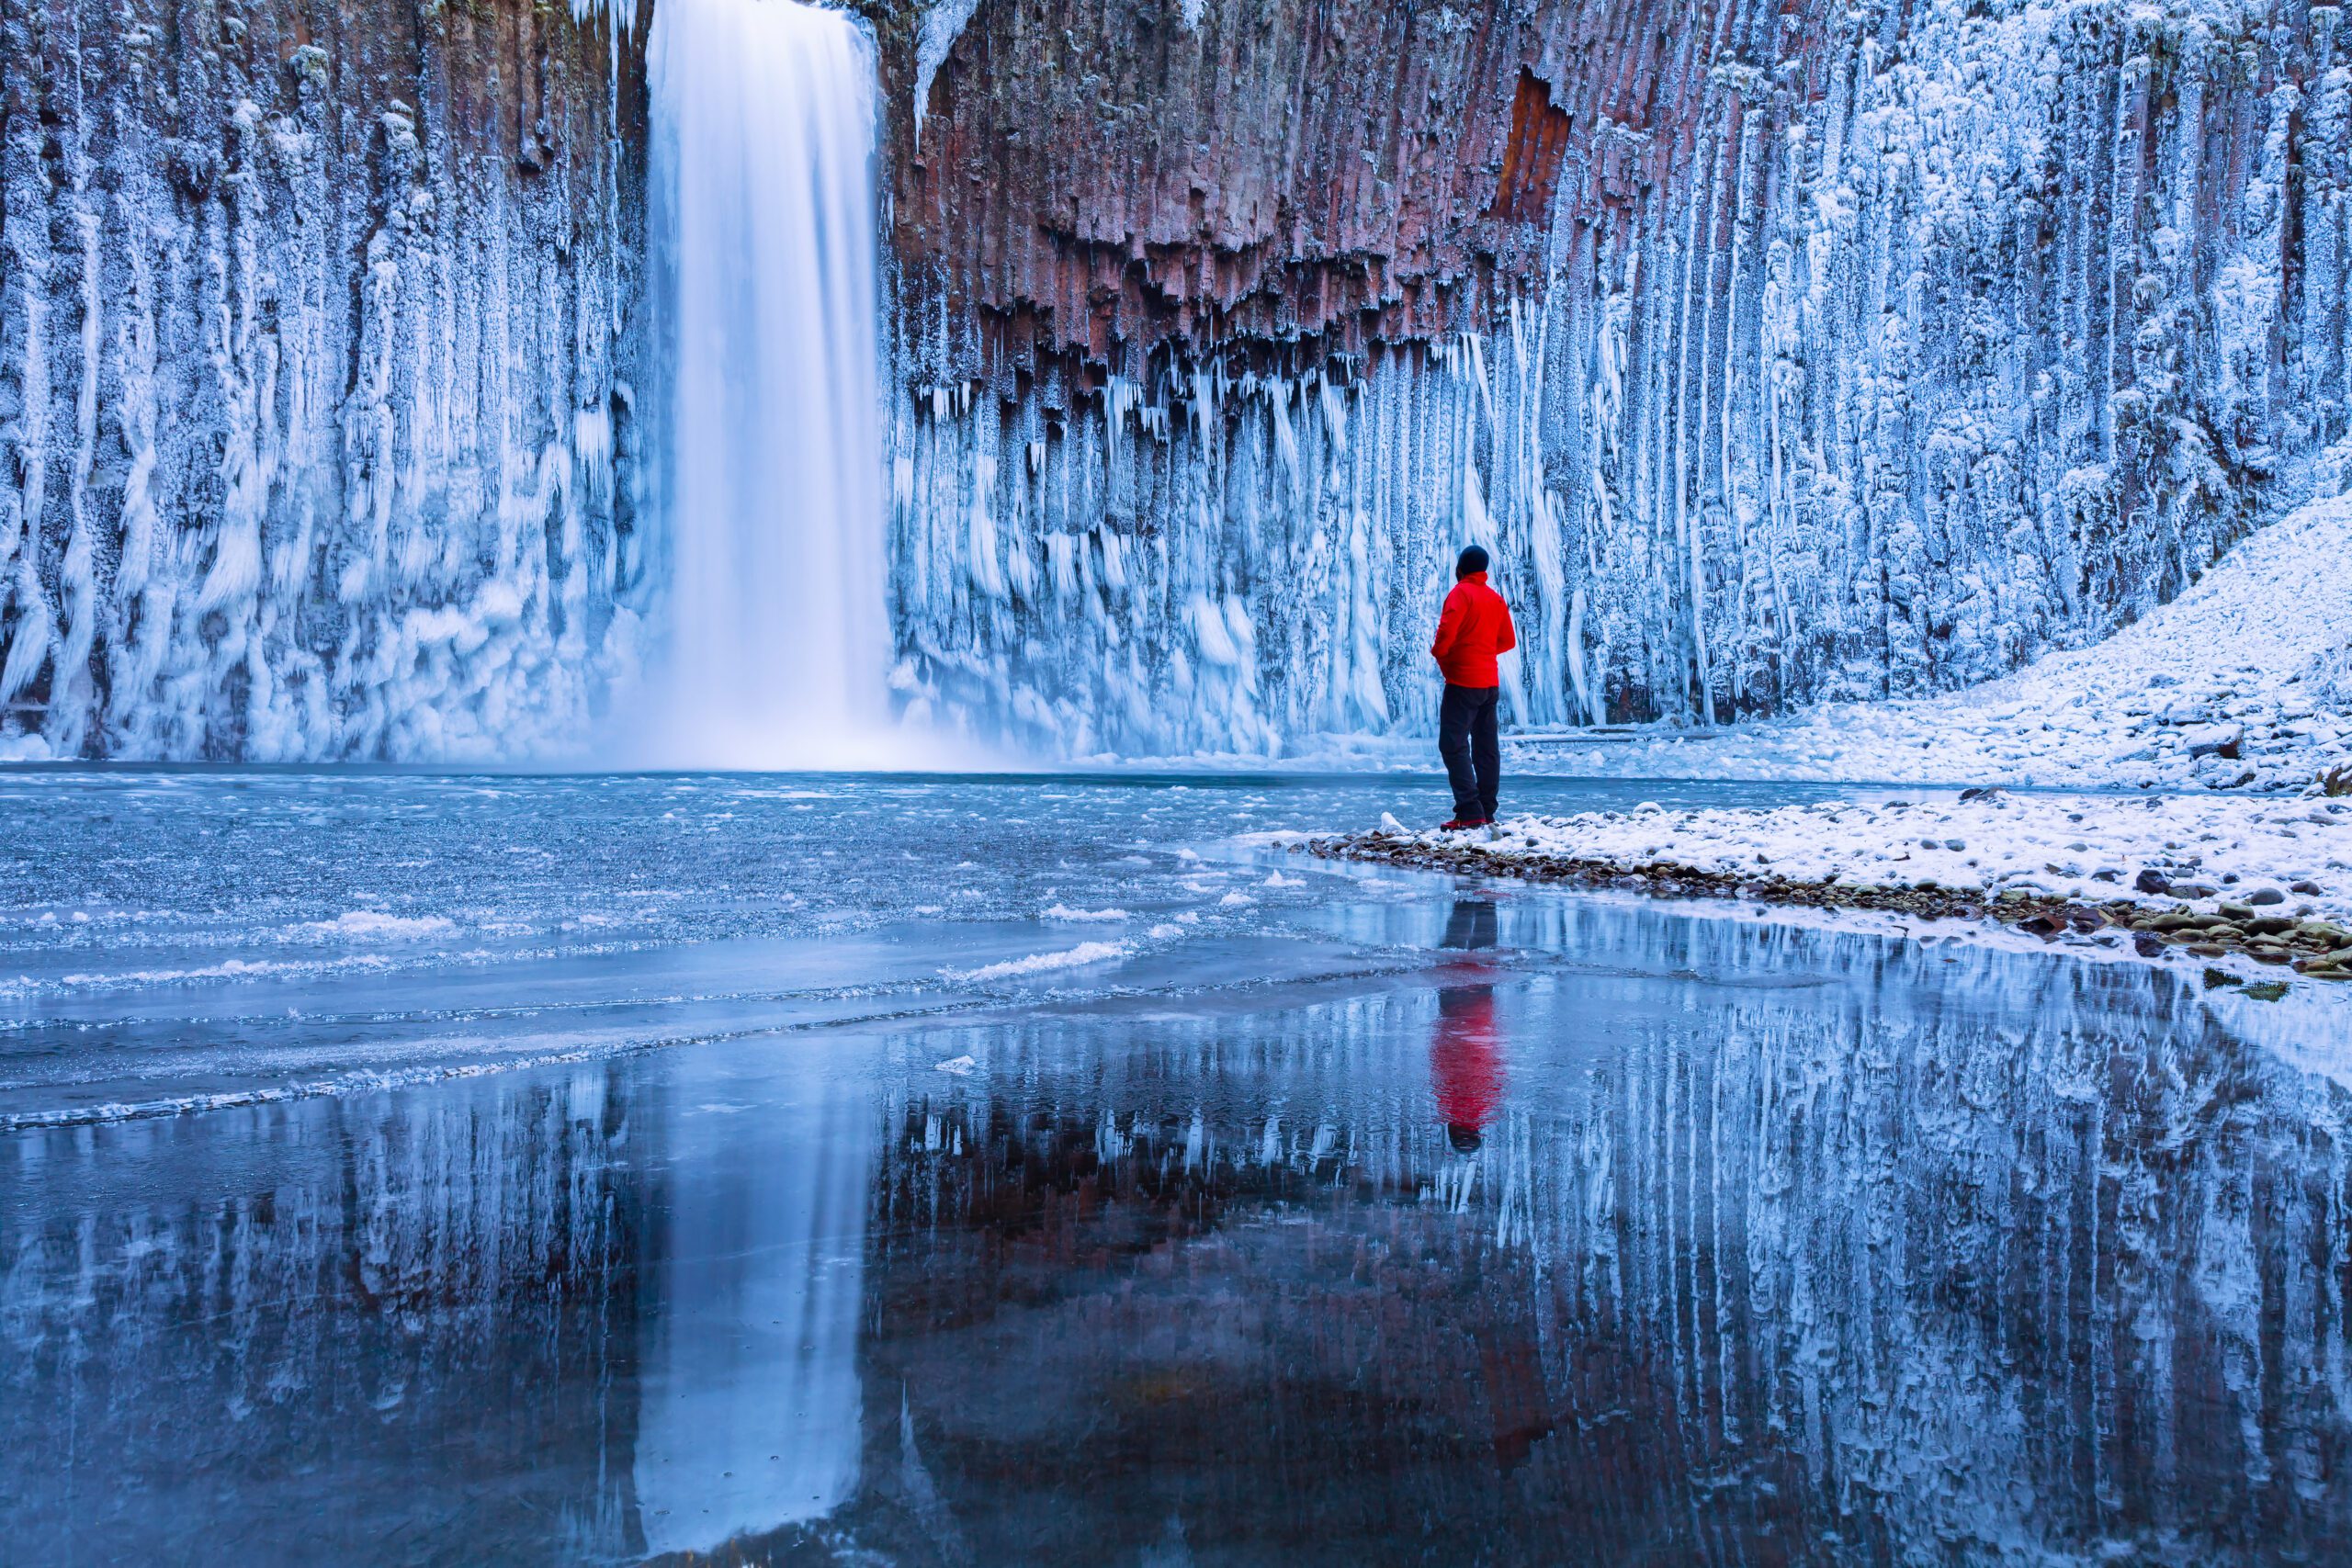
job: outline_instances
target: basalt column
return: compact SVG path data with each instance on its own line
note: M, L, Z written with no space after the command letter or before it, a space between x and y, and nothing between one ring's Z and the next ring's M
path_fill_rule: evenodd
M636 578L627 483L642 149L640 24L511 0L198 0L195 3L5 0L0 9L0 756L282 757L514 755L579 733L602 672L628 644Z
M1929 4L1482 4L1332 7L1192 0L1091 9L1051 0L951 0L884 18L898 347L892 425L898 685L910 702L1080 750L1275 749L1313 731L1419 730L1431 718L1422 647L1453 550L1473 538L1494 547L1526 642L1506 700L1521 721L1766 713L1814 699L1917 694L1996 675L2051 646L2089 642L2167 596L2277 508L2344 483L2352 69L2335 6Z

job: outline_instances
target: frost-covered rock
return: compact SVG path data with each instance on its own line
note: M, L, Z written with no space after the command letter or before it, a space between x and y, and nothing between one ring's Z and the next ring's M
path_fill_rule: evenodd
M1432 688L1422 648L1455 548L1487 542L1523 629L1507 713L1532 726L1667 716L1718 721L1817 702L1919 697L2001 676L2048 649L2086 647L2179 593L2261 518L2341 486L2352 371L2342 351L2352 249L2352 57L2335 13L2198 0L1945 0L1833 7L1534 5L1499 26L1443 7L1319 12L1224 0L1182 31L1150 11L1012 0L974 13L933 76L921 149L898 135L895 491L899 645L920 701L1075 750L1295 750L1328 731L1426 732ZM2211 682L2196 681L2175 724L2218 722Z
M2185 732L2181 738L2183 745L2191 757L2199 758L2213 755L2233 759L2236 757L2245 734L2245 726L2240 723L2205 725Z
M638 566L628 555L628 363L639 189L627 52L606 23L502 0L458 7L362 0L326 8L205 0L186 7L73 0L61 6L0 6L0 755L300 758L514 755L575 732L587 710Z

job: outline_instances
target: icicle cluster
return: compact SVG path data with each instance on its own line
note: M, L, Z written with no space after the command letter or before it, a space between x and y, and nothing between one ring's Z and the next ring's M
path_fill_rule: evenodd
M630 397L619 368L634 249L634 154L624 144L615 37L526 7L354 11L345 28L315 41L292 14L221 0L160 18L89 5L5 8L7 107L0 136L0 756L273 757L511 755L577 731L591 699L627 570L615 463Z
M910 285L899 355L904 395L894 422L899 682L912 701L1070 750L1275 750L1317 732L1425 730L1434 679L1420 650L1459 545L1487 542L1527 637L1506 711L1522 725L1664 716L1715 722L1815 700L1924 694L1998 675L2048 647L2091 643L2182 589L2233 539L2279 507L2344 485L2352 380L2352 53L2331 6L2282 20L2241 4L1933 4L1847 8L1790 22L1751 6L1709 39L1670 124L1579 119L1550 209L1546 259L1519 295L1453 339L1326 358L1314 342L1074 350L1124 370L1080 396L1074 356L1004 367L978 325Z
M1425 587L1450 570L1456 531L1496 547L1549 521L1557 547L1556 518L1535 466L1532 333L1521 329L1493 368L1478 339L1378 352L1360 374L1339 363L1288 375L1179 366L1145 383L1114 376L1100 399L1049 412L1043 398L1009 409L967 384L933 388L900 404L895 423L893 587L904 637L896 682L919 711L1006 714L1020 737L1083 751L1268 750L1290 737L1427 726L1434 696L1417 677L1438 604ZM1571 696L1556 676L1570 605L1560 571L1522 570L1501 581L1521 599L1530 677L1519 693L1521 710L1565 718ZM1555 557L1518 549L1515 563Z

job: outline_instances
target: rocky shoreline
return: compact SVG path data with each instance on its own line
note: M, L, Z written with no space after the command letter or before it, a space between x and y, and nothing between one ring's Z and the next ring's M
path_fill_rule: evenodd
M2178 950L2198 958L2219 959L2236 954L2318 980L2352 981L2352 926L2284 913L2284 898L2269 888L2249 896L2261 902L2223 901L2209 911L2187 903L2159 904L2131 898L2092 901L2017 888L1992 893L1923 883L1901 886L1713 870L1668 860L1623 861L1382 830L1307 840L1306 849L1323 858L1589 887L1643 891L1659 897L1724 898L1825 909L1883 911L1928 919L1988 920L2047 941L2104 933L2149 958ZM2240 984L2243 977L2209 968L2209 984ZM2282 982L2248 987L2251 993L2282 994Z

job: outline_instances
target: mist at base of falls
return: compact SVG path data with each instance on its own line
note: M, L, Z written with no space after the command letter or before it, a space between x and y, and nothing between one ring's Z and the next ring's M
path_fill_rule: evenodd
M671 0L657 10L647 57L653 127L649 267L662 437L653 473L654 558L666 564L645 675L616 705L620 747L629 761L681 766L874 766L929 760L930 748L889 725L877 321L875 60L869 38L846 14L789 0Z

